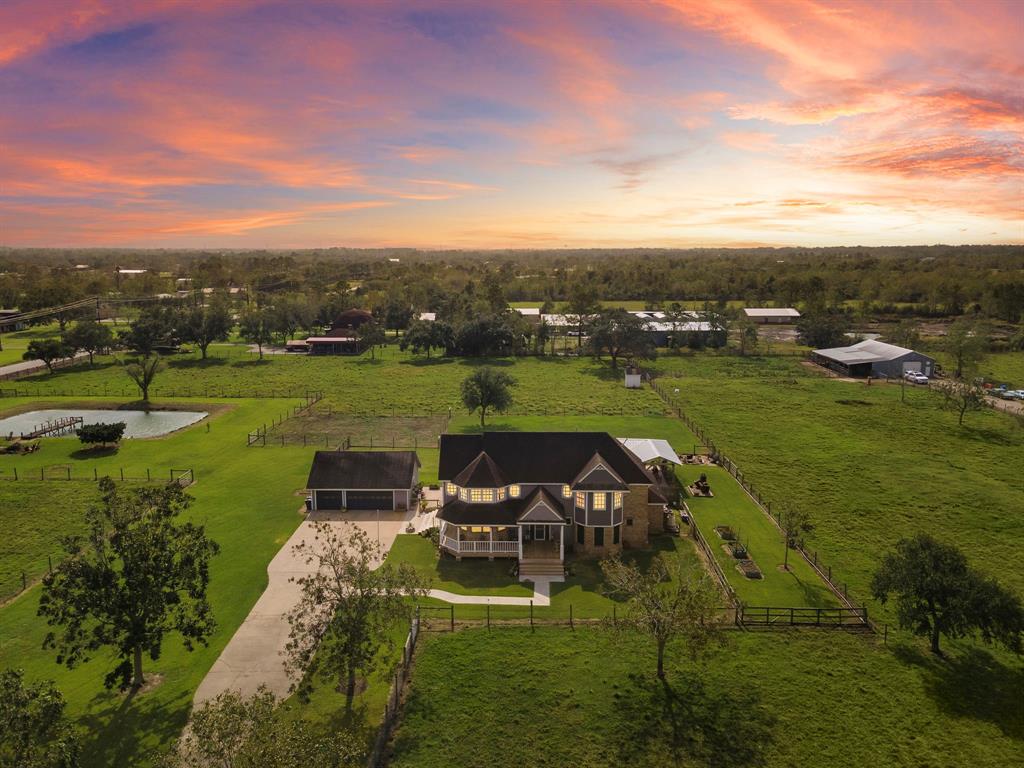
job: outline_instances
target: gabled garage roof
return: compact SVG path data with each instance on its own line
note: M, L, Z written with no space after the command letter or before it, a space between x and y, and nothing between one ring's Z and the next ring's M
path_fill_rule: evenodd
M896 360L909 354L914 354L914 350L897 346L876 340L865 340L849 346L814 350L815 354L847 365L854 364L882 362Z
M408 489L412 487L416 468L421 465L414 451L316 451L305 489L340 489L380 490Z

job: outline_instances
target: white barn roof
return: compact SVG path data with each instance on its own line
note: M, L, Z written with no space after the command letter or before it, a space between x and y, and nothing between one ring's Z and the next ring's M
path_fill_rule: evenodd
M656 459L662 459L677 464L682 464L677 454L666 440L645 438L617 438L617 440L643 463L647 463Z
M846 364L853 364L883 362L895 360L908 354L912 354L914 350L897 346L876 340L866 340L850 346L815 350L815 354Z
M524 307L522 308L516 308L515 312L516 311L520 314L524 316L535 316L539 317L541 313L539 307Z
M796 318L800 317L800 313L794 308L744 308L744 313L749 317L779 317Z

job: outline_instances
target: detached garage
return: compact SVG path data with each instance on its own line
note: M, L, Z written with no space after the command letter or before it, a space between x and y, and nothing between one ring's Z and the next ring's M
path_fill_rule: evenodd
M414 451L319 451L315 454L306 488L310 495L312 510L379 510L388 511L409 509L412 498L412 489L418 482L420 462Z

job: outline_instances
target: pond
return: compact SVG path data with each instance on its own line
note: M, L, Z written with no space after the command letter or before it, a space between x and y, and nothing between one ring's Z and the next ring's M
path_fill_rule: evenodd
M17 435L30 432L49 422L53 422L70 417L82 417L85 424L126 422L124 437L128 438L161 436L196 423L209 414L205 412L177 411L161 411L82 409L46 409L32 411L0 419L0 436ZM73 433L69 430L62 434L69 435Z

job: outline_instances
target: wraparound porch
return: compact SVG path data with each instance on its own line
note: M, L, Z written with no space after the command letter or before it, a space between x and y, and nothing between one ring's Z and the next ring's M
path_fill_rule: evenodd
M503 557L534 560L550 560L563 561L565 552L565 526L560 524L526 524L511 526L480 526L458 525L442 521L440 527L440 547L458 558L465 557Z

